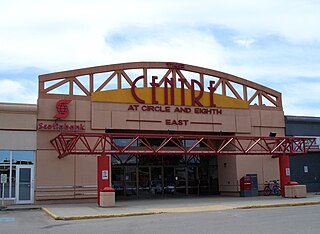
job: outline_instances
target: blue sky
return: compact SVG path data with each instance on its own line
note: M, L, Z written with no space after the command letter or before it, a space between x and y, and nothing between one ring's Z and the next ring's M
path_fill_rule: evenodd
M137 61L172 61L205 67L233 74L276 90L282 93L285 115L320 116L320 32L319 28L320 16L320 1L316 0L241 0L228 0L224 1L208 0L186 1L179 0L145 1L67 0L44 1L36 0L25 1L11 0L0 0L0 88L0 102L37 103L37 76L41 74L85 67Z

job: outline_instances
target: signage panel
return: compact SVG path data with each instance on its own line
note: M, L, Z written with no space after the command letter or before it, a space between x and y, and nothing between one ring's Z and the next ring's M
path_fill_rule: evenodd
M310 147L309 151L312 152L319 152L320 150L320 136L295 136L293 137L300 138L315 138L315 142L310 146L310 145L312 142L308 140L306 140L306 147L307 147L311 146Z
M1 174L1 183L4 183L2 184L7 183L7 174Z

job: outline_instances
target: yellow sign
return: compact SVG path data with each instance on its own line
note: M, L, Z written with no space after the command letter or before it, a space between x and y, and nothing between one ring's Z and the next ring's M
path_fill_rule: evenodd
M168 100L165 99L165 89L160 87L158 88L154 99L151 87L144 87L142 88L135 88L135 94L146 104L154 104L153 99L157 100L157 104L162 105L170 105L181 106L181 89L177 88L174 88L174 97L171 101L171 92L168 93ZM131 88L124 89L110 90L105 91L95 92L91 94L92 98L92 101L97 102L126 103L131 104L139 103L133 96ZM246 101L217 94L213 94L214 103L216 108L240 108L245 109L249 108L249 103ZM192 95L191 90L185 89L184 92L184 106L192 106ZM202 98L198 100L205 107L210 107L210 92L203 92ZM199 95L200 91L196 90L194 95ZM164 103L168 101L170 103Z

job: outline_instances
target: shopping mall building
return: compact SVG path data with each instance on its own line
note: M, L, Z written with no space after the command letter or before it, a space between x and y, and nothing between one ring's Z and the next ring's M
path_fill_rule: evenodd
M311 186L313 191L320 190L320 174L319 145L313 144L315 151L311 156L299 156L307 151L299 151L308 142L303 140L297 148L285 146L286 135L298 138L320 135L320 118L285 117L280 93L269 88L236 76L214 70L179 63L157 62L137 62L86 68L47 74L39 76L39 91L37 104L0 103L0 173L8 175L4 188L6 201L13 203L37 203L87 201L97 198L100 177L115 189L116 199L211 195L209 194L224 194L240 196L240 179L247 174L256 175L259 191L263 190L265 181L281 179L280 154L295 155L291 175L296 180ZM102 154L108 159L104 161L105 167L98 165ZM303 132L303 125L314 125L307 132ZM302 124L299 132L294 124Z

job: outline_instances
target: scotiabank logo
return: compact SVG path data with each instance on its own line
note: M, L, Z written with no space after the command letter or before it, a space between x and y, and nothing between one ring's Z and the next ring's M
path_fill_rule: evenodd
M41 130L52 130L69 131L83 131L85 130L85 126L84 123L79 124L75 125L76 124L71 124L63 123L65 124L53 123L47 123L39 122L38 125L38 129Z
M73 100L58 100L56 104L56 108L58 113L53 117L56 118L63 119L67 117L68 117L69 113L68 104Z

